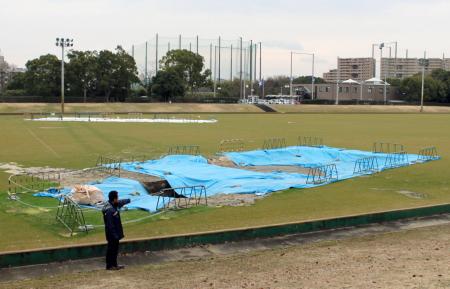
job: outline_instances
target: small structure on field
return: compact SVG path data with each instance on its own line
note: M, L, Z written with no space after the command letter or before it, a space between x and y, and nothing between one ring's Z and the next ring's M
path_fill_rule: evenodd
M387 154L391 153L395 153L405 151L404 145L400 144L383 142L374 142L372 152L375 153L387 153Z
M358 159L355 163L354 171L353 173L354 175L363 174L371 174L379 171L379 166L377 157L366 157L364 158Z
M298 146L316 147L320 147L324 145L323 140L321 137L305 136L299 136L298 139Z
M310 184L315 185L327 183L338 180L338 173L337 168L335 164L330 164L321 166L314 167L309 169L308 176L306 182L306 184Z
M437 160L439 159L439 155L438 155L436 147L432 146L433 147L422 148L424 149L419 150L418 156L419 161L426 162L426 161Z
M225 139L227 140L222 140L219 145L219 151L220 153L229 152L240 152L244 150L244 141L241 139Z
M286 148L287 144L285 138L272 138L264 140L263 145L263 150L279 149Z
M170 146L168 149L167 155L200 155L200 146L196 145L176 145L174 146Z

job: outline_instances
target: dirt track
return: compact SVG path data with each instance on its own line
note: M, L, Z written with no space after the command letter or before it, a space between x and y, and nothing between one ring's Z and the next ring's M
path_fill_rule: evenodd
M102 271L57 276L43 279L12 283L0 284L0 288L172 288L342 288L450 288L450 226L444 225L406 231L334 241L324 241L317 243L263 251L253 251L230 256L206 257L196 260L166 263L162 265L149 265L130 267L122 271L114 273Z

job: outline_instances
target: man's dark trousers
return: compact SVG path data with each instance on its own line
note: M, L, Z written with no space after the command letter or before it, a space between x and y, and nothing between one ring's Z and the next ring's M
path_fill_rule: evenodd
M118 254L119 250L119 240L108 240L107 246L106 263L106 268L109 269L118 266L117 261Z

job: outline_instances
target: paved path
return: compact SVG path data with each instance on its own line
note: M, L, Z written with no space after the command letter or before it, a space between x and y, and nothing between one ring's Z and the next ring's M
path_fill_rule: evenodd
M281 248L322 241L347 239L349 238L373 235L390 232L396 232L405 230L450 224L450 214L443 215L411 220L407 220L357 227L355 227L301 234L290 235L265 239L250 240L223 244L201 246L174 250L128 254L120 257L120 263L129 266L151 264L160 264L173 261L188 260L245 253L276 248ZM96 270L104 270L104 262L103 258L95 258L81 260L47 264L4 269L0 269L0 282L4 282L29 279L40 277L52 276L69 273L84 272L88 272Z

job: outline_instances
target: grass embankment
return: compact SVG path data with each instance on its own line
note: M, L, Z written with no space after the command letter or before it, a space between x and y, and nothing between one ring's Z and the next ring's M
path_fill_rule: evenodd
M67 103L65 106L65 113L86 112L128 112L163 113L234 113L261 112L263 111L253 105L237 104L207 104L185 103L106 103ZM0 113L50 113L52 112L59 113L61 108L59 103L0 103Z

